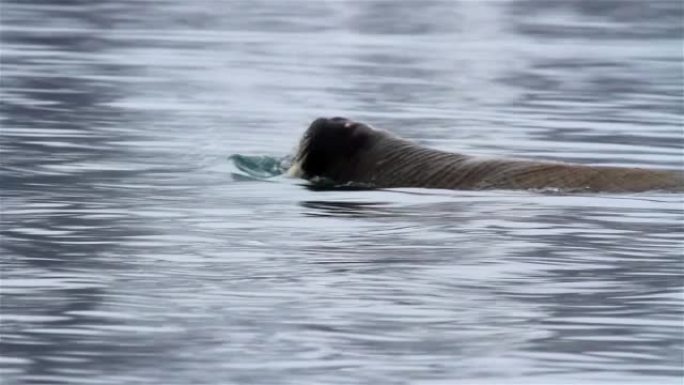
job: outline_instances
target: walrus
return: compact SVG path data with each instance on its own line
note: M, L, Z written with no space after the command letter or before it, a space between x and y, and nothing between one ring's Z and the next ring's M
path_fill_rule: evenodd
M623 167L596 166L550 161L480 157L442 151L425 147L380 129L342 117L315 119L303 135L288 174L314 181L327 181L337 185L353 185L378 188L414 187L448 189L528 189L601 192L641 192L651 190L684 191L684 173L672 170L657 170Z

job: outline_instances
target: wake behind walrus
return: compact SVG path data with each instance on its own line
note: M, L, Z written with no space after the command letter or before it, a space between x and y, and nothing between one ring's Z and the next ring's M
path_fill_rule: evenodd
M311 180L327 180L339 185L352 184L381 188L412 187L451 189L556 189L572 191L611 192L639 192L651 190L684 191L684 174L679 171L618 167L592 166L557 162L498 158L493 159L446 152L421 146L387 132L344 118L318 118L309 126L302 139L289 174Z

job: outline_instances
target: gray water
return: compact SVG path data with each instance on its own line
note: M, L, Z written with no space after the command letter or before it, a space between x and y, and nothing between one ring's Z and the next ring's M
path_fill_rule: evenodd
M290 154L308 123L318 116L343 115L384 128L428 146L461 153L563 160L588 164L670 168L683 168L683 6L681 1L441 1L401 0L259 1L3 0L1 7L1 120L2 210L0 342L0 376L2 384L628 384L680 384L684 375L684 197L660 192L624 195L544 193L525 191L451 191L415 189L314 191L303 181L283 177L263 178L240 170L228 157L235 154L280 157Z

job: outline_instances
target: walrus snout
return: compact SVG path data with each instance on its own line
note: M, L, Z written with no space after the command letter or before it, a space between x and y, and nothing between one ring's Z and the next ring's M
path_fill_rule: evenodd
M301 141L289 174L294 176L298 176L308 179L316 177L322 177L337 180L347 173L354 161L356 154L362 149L368 146L370 137L369 133L374 130L365 124L341 117L328 118L322 117L313 121L306 131Z

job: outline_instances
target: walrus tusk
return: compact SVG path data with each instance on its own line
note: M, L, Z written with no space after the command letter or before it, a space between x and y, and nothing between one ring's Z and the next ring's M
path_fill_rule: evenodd
M680 171L642 169L638 168L595 166L546 161L497 158L491 159L446 152L421 146L382 130L344 118L317 118L305 132L288 174L310 180L326 179L338 184L351 183L381 188L410 187L453 189L553 189L604 192L636 192L652 190L684 191L684 174Z

